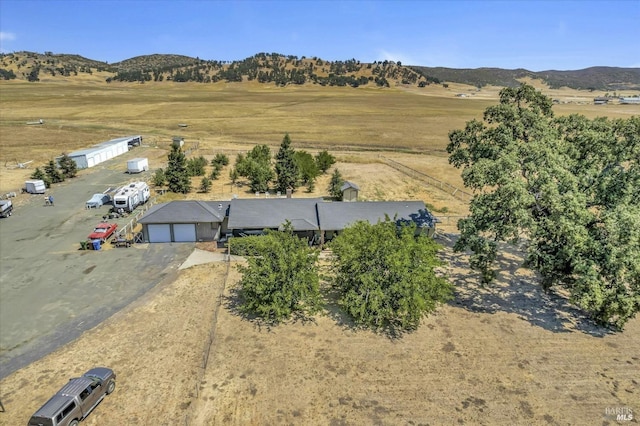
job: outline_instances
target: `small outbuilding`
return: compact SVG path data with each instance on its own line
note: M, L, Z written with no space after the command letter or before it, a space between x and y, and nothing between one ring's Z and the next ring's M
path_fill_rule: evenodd
M345 181L340 189L342 193L342 201L346 202L357 201L358 197L359 187L354 183L347 181Z

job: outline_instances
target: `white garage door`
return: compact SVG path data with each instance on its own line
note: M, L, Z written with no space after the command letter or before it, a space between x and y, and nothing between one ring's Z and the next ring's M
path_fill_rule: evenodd
M170 225L168 224L149 224L148 226L149 242L155 243L166 242L171 242L171 238Z
M196 242L196 228L195 224L173 224L174 242Z

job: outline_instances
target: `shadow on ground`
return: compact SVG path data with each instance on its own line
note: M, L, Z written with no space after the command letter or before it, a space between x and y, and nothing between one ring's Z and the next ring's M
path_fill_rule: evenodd
M455 289L454 299L449 303L451 306L463 308L471 312L492 314L499 311L516 314L520 318L534 325L556 333L579 331L597 337L616 333L612 329L598 325L582 311L571 304L567 296L553 291L544 293L534 272L522 267L523 252L516 247L508 245L502 246L496 263L498 274L495 282L486 286L480 286L478 275L469 270L468 253L453 253L453 246L458 238L457 234L438 233L436 240L446 248L440 256L446 264L447 274Z

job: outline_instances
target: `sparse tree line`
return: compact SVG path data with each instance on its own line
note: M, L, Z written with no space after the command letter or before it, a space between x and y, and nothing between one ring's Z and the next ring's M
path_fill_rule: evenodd
M76 177L78 172L76 163L67 154L63 154L57 161L51 160L41 170L38 166L31 175L30 178L33 179L42 180L47 188L51 187L52 184L63 182L67 179Z
M246 183L253 192L263 192L273 189L284 194L288 190L294 191L304 185L310 193L314 191L316 179L330 168L336 162L335 158L325 150L313 156L304 150L294 150L291 146L291 138L286 134L276 155L272 156L269 146L265 145L257 145L246 154L238 154L235 163L228 173L233 184ZM154 175L153 182L155 186L167 186L170 191L178 193L188 193L192 190L191 177L203 176L202 181L198 189L203 192L209 192L213 181L219 179L222 169L229 164L229 158L224 154L218 154L209 162L202 156L187 159L179 145L173 144L172 149L168 156L168 162L166 170L158 169ZM211 171L207 175L206 166L211 166Z

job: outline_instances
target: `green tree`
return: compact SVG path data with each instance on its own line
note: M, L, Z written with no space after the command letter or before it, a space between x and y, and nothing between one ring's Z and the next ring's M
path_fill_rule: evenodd
M165 172L162 168L158 168L160 169L157 169L153 176L152 181L154 186L159 187L164 186L166 182L166 177Z
M192 158L187 160L187 169L189 176L193 177L198 176L205 176L205 168L208 162L203 156L199 156L198 158Z
M329 154L327 150L324 150L317 154L315 158L316 164L318 168L324 175L327 171L336 161L335 157Z
M72 178L76 176L78 171L77 169L77 165L74 160L71 159L67 154L63 154L61 158L59 159L58 163L62 173L66 178Z
M254 314L268 321L277 323L290 318L292 315L307 316L312 315L320 309L321 303L319 288L319 276L317 268L318 250L310 247L306 242L293 234L291 224L286 222L283 231L266 230L264 236L254 236L231 239L232 249L249 255L246 266L238 264L238 268L242 275L240 282L241 310L246 313Z
M342 176L338 169L335 169L332 175L328 188L328 192L331 197L337 200L342 199L342 193L341 188L344 183Z
M177 144L174 144L171 151L168 156L168 165L165 174L168 185L170 191L177 193L181 193L185 194L191 191L191 183L189 174L187 168L187 161L185 155Z
M216 180L219 178L221 170L221 166L217 163L216 164L212 169L209 176L211 180Z
M238 174L237 168L233 167L229 172L229 177L232 183L233 184L235 185L239 177L239 172Z
M277 179L276 182L276 189L284 193L290 188L294 191L298 186L299 173L298 166L295 160L295 152L291 145L291 140L287 132L284 137L275 158L275 167Z
M57 183L62 182L66 179L59 168L53 160L50 160L48 164L44 167L44 171L50 183Z
M309 185L315 182L316 178L319 176L320 172L315 161L313 156L309 153L305 151L296 151L294 154L294 160L297 166L299 173L299 177L301 185Z
M48 176L38 167L37 167L31 175L30 178L33 179L38 180L42 180L45 184L45 185L48 189L51 185L51 182Z
M543 289L548 292L554 286L566 288L573 302L598 321L620 328L640 310L640 176L640 116L624 120L588 119L582 116L553 117L551 100L526 84L516 88L505 88L500 93L500 103L487 109L484 115L484 123L474 120L467 123L465 129L452 131L449 136L450 162L461 170L464 184L476 192L470 206L471 215L457 224L461 235L454 248L459 251L470 249L473 253L470 259L471 266L481 272L482 281L488 284L495 276L494 264L499 242L516 243L522 241L526 247L525 265L539 272Z
M334 284L340 294L340 303L359 325L375 328L387 328L394 332L412 330L418 327L422 317L434 311L438 304L449 300L452 295L452 285L443 278L436 275L434 268L442 264L437 258L437 251L440 247L429 237L417 234L415 223L399 225L387 216L385 221L373 225L365 221L359 221L346 229L329 243L333 254L332 269L335 273Z
M214 165L218 164L222 166L226 166L229 164L229 160L228 156L222 153L218 153L218 155L217 153L212 161L211 160L212 165Z
M246 156L238 155L236 159L236 170L239 175L245 177L249 180L249 184L252 191L267 191L269 188L269 184L273 179L274 175L271 165L271 156L269 147L266 145L256 145Z
M200 191L204 193L208 193L210 190L212 185L211 180L207 177L206 176L202 178L200 187Z

